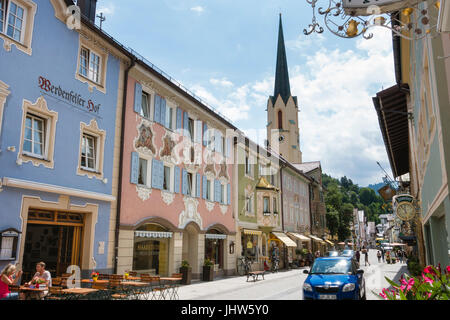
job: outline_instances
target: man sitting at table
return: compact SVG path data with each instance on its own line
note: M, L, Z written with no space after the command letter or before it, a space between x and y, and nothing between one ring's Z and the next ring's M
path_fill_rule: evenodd
M33 284L37 284L38 280L44 280L47 287L47 288L52 286L52 284L51 275L49 271L45 270L45 268L46 264L44 262L40 262L36 264L36 273L31 281L24 285L29 286ZM42 299L48 294L48 290L44 291L36 294L34 293L30 293L32 299L33 298L38 299ZM21 298L26 298L23 296L21 296Z

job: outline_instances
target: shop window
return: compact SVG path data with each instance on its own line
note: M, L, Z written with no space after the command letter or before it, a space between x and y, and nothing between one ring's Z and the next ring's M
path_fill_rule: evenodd
M17 245L18 241L18 237L20 233L18 230L10 228L11 229L7 229L0 232L0 260L12 260L16 258Z
M19 50L31 55L31 41L33 30L34 18L36 10L36 5L33 1L17 0L0 0L0 37L4 39L5 48L9 51L12 44L15 44Z
M242 241L242 256L246 257L252 260L257 260L258 256L258 236L256 235L243 234L241 239Z
M209 259L215 264L219 266L219 268L223 268L223 263L224 243L224 239L227 237L216 230L209 230L205 236L205 259Z

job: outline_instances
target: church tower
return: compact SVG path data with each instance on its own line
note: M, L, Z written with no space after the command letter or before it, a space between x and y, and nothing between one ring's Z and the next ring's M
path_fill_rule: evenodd
M285 45L284 40L281 16L280 13L279 27L277 57L276 67L274 95L269 97L268 101L267 110L268 119L267 126L267 140L272 149L281 155L287 160L292 163L302 163L302 154L300 148L300 142L298 118L298 106L297 97L291 95L288 70Z

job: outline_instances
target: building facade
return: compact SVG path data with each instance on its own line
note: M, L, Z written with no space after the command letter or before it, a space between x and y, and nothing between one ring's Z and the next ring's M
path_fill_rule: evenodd
M441 26L439 30L430 30L431 36L416 40L394 38L394 54L397 85L378 93L374 101L380 121L380 125L393 172L395 177L400 177L402 192L413 196L417 201L417 214L414 219L404 222L401 228L407 231L408 235L402 238L406 241L417 240L417 251L422 264L449 265L450 241L450 203L448 182L449 178L450 152L450 132L448 126L450 119L449 105L450 79L450 61L446 58L450 53L450 35L445 30L448 26L448 6L444 5L439 10L432 1L426 1L420 5L433 16L439 16ZM395 116L389 111L402 111Z
M182 260L186 260L192 268L192 278L199 278L202 273L202 265L206 258L214 262L216 274L221 275L233 274L235 269L235 252L229 248L236 242L232 202L232 191L234 162L232 148L232 137L227 137L227 130L234 131L234 127L225 120L189 95L181 91L169 80L159 74L143 61L138 61L128 75L126 110L125 114L120 215L120 227L118 257L118 274L128 270L151 274L168 275L179 272Z
M69 28L68 22L70 1L48 1L13 0L1 1L0 44L0 217L1 248L0 269L7 263L15 261L24 272L23 280L28 281L35 270L35 263L45 261L52 276L61 275L72 265L77 265L85 276L94 269L103 272L112 272L114 255L114 238L118 175L117 169L119 157L115 144L120 138L120 122L122 109L123 83L123 72L129 60L126 54L113 46L107 38L91 22L83 19L77 28Z

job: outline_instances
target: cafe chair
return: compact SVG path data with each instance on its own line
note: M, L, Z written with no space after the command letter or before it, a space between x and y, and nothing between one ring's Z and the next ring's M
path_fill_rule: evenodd
M181 279L183 274L181 273L174 273L170 276L173 278L180 278Z
M61 287L51 286L53 287L49 287L49 291L47 296L45 296L45 300L63 300L65 299L65 295L63 291L62 292L63 288Z
M133 277L137 277L138 275L138 273L134 271L130 271L128 272L129 276Z

